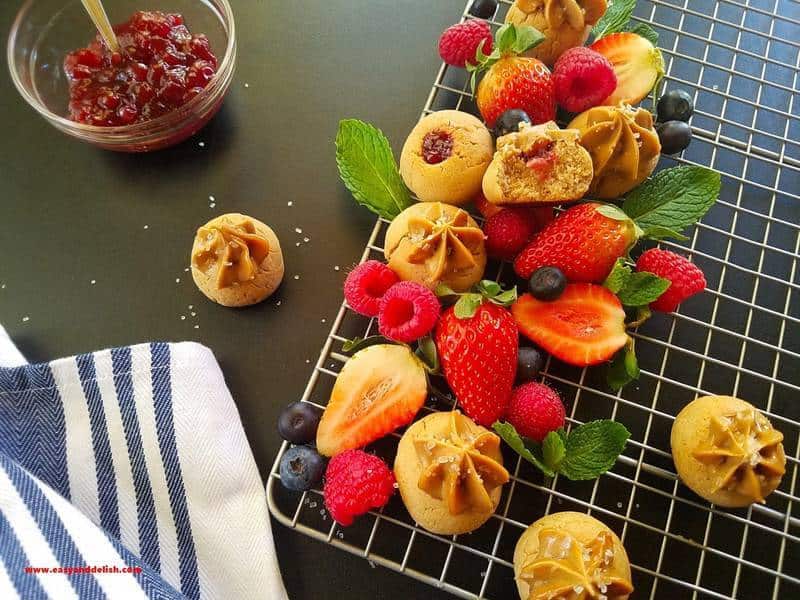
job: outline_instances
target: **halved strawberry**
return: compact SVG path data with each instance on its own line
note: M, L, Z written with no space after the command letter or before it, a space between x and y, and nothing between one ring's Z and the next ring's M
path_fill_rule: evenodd
M427 379L422 362L405 346L384 344L367 347L350 358L337 377L330 399L318 427L316 440L319 453L326 456L333 456L350 449L363 447L411 421L422 406L427 396Z
M512 306L512 312L521 333L558 359L576 366L588 366L608 361L628 340L625 327L625 313L619 300L612 292L603 286L584 283L568 284L562 295L555 300L547 302L538 300L529 294L522 295Z
M607 105L616 105L622 101L632 105L641 101L664 74L665 67L661 52L649 40L636 34L628 32L619 32L602 37L588 47L604 56L612 63L617 79L617 88L600 104Z

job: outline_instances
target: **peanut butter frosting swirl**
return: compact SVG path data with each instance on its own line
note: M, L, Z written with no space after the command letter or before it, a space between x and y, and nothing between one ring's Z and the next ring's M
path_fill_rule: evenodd
M461 271L473 269L478 265L476 255L481 251L484 235L481 229L471 224L469 216L464 210L458 209L454 212L445 210L440 203L433 203L423 214L411 216L408 222L408 239L412 242L413 247L407 258L410 263L426 263L429 273L430 280L440 280L447 271Z
M529 14L542 10L550 30L559 28L566 23L572 29L581 30L588 25L593 25L605 11L606 3L595 0L584 0L580 2L576 0L517 0L516 5L523 12Z
M633 108L629 105L621 104L617 106L600 106L592 108L579 115L569 124L569 128L580 130L580 143L592 156L594 175L588 194L600 198L614 198L622 195L634 188L651 174L657 164L661 149L660 143L654 127L652 114L643 108Z
M538 535L538 551L521 569L519 577L529 585L530 593L527 600L606 600L625 597L633 591L632 583L619 572L615 563L617 558L613 537L608 531L601 532L587 544L583 544L568 533L556 528L543 528Z
M198 229L196 237L197 242L192 257L193 265L204 272L216 267L217 271L216 283L218 290L238 283L243 283L253 280L258 272L259 266L269 253L270 249L268 240L257 232L255 224L249 218L243 217L234 221L228 220L208 224Z
M723 489L733 491L754 501L763 503L767 494L775 488L785 472L785 456L782 445L783 435L772 427L768 420L756 409L748 408L734 412L712 417L710 423L709 436L700 442L692 453L694 458L712 467L715 481L715 492Z
M495 434L477 425L457 411L453 411L445 426L435 430L429 430L415 439L414 446L418 457L424 466L418 482L418 487L432 497L445 501L450 514L457 515L469 510L480 512L492 512L494 507L490 493L508 481L510 475L500 462L500 438Z

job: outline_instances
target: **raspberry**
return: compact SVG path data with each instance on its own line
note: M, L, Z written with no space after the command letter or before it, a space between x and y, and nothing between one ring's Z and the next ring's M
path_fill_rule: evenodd
M561 54L554 67L555 100L566 110L570 112L581 112L599 104L615 91L617 84L617 79L612 65L609 60L597 52L585 47L574 47Z
M380 508L386 504L394 492L395 477L386 464L378 457L354 448L337 455L330 460L327 467L323 491L325 505L334 520L341 525L348 526L352 524L355 517L361 515L374 508Z
M541 442L550 431L554 431L564 426L565 420L565 409L557 393L545 384L536 382L531 382L514 389L506 414L506 420L513 425L520 435Z
M354 268L348 275L344 284L344 295L348 305L357 313L370 317L379 315L380 301L386 291L399 281L398 277L387 265L375 260L371 260L363 263Z
M636 265L637 271L644 271L653 273L670 281L671 285L656 301L651 303L650 307L654 310L665 312L673 312L681 302L705 289L706 281L702 270L684 257L669 251L658 249L651 249L644 252L639 258Z
M532 213L529 209L519 208L508 208L501 211L488 218L484 226L484 232L486 236L486 249L489 255L504 260L513 260L516 256L526 245L536 231L536 222Z
M474 64L478 47L482 42L482 52L487 55L491 53L493 48L493 43L490 25L485 21L475 19L466 22L453 25L443 32L439 40L439 53L444 62L449 65L463 68L467 63Z
M437 323L441 308L438 300L431 290L418 283L406 281L395 284L384 295L380 304L379 317L379 330L382 335L399 342L408 343L418 339L430 332Z

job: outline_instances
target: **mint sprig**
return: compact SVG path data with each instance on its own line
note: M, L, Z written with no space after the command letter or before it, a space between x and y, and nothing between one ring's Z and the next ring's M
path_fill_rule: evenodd
M595 40L603 37L612 33L620 32L625 30L636 4L636 0L611 0L608 4L606 11L599 21L595 25L592 30Z
M645 306L658 299L669 287L671 282L652 273L644 271L633 272L630 266L626 264L625 259L618 259L603 285L617 295L623 305L631 307Z
M680 166L661 171L630 192L625 198L621 209L644 231L655 229L659 235L663 235L667 229L679 233L702 218L718 198L721 186L720 174L708 168L697 166Z
M658 32L654 30L651 26L645 23L629 23L625 26L625 31L631 32L643 37L649 41L655 46L657 45L659 37Z
M493 426L494 431L517 453L540 470L547 476L551 477L558 473L574 481L593 479L606 472L612 467L623 450L631 434L622 424L609 420L600 420L586 423L574 428L568 433L562 429L548 433L541 445L521 436L511 424L506 422L496 422Z
M640 371L637 358L635 352L633 338L629 338L628 342L615 356L608 366L606 376L607 383L612 390L618 391L628 384L638 379L640 375Z
M456 292L445 284L439 284L435 290L436 297L445 298L457 297L454 307L455 316L460 319L471 319L484 301L506 307L510 306L517 298L517 290L516 285L505 291L497 281L483 280L474 286L472 291L463 293Z
M356 119L347 119L340 121L336 139L336 160L340 177L357 202L382 217L392 219L412 204L411 197L401 178L388 141L382 132L370 124Z

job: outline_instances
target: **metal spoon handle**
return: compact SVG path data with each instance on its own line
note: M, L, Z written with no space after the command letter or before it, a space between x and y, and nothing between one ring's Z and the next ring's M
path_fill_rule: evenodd
M97 29L103 38L107 46L114 52L119 52L119 45L117 39L104 8L101 0L81 0L83 5Z

